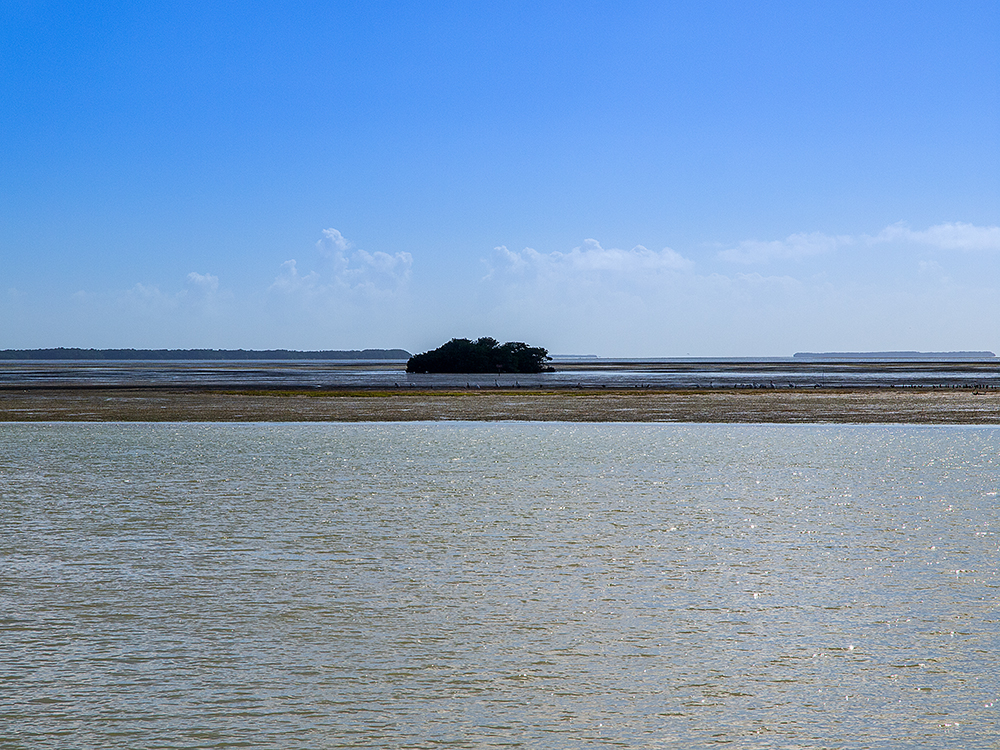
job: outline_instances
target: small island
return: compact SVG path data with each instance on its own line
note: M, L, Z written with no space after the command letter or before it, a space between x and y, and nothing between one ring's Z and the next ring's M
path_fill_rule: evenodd
M552 359L545 348L531 347L521 342L508 342L501 345L496 339L485 337L474 340L454 338L436 349L409 357L405 371L412 373L539 373L555 370L546 363Z

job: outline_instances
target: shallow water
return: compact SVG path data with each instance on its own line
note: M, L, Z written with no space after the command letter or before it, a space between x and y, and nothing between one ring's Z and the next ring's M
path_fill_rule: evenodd
M885 426L463 424L0 424L0 747L195 747L640 747L997 747L1000 680L1000 610L998 606L1000 429Z
M179 387L301 389L326 388L491 388L495 387L566 388L785 388L826 387L830 388L877 387L1000 388L1000 360L819 360L815 361L787 358L703 360L685 359L645 361L615 360L555 361L556 372L536 374L406 374L404 361L148 361L51 361L0 361L0 387L75 386L126 387Z

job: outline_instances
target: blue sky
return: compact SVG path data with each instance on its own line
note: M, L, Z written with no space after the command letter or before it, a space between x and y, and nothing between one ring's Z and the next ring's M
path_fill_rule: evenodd
M0 348L64 346L336 349L397 346L420 352L455 336L524 340L555 352L626 356L768 356L803 350L1000 349L1000 6L996 2L352 3L171 3L145 9L134 3L9 1L0 7Z

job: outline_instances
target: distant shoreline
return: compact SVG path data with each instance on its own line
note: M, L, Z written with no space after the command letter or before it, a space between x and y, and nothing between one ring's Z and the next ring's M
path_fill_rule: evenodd
M60 347L43 349L14 349L0 350L0 360L143 361L242 361L289 360L406 360L412 355L404 349L326 350L301 351L284 349L266 350L174 349L89 349Z
M796 352L792 358L807 359L901 359L924 360L955 359L989 359L997 356L991 351L922 352L914 351L875 351L873 352L825 352L821 353L807 352Z

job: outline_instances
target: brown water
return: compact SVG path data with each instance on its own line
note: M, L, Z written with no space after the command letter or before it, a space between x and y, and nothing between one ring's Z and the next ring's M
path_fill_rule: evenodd
M1000 429L887 426L412 424L0 424L0 748L284 748L583 747L994 748L998 745L1000 674Z

